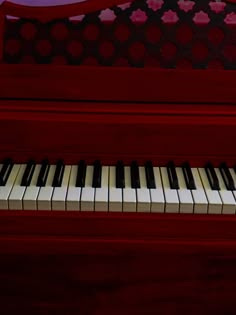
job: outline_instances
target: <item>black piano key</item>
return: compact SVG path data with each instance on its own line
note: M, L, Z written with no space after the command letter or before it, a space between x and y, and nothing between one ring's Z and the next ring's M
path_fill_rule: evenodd
M172 161L170 161L167 165L167 171L170 185L171 189L179 189L179 184L177 175L174 162Z
M100 161L96 160L94 163L93 179L92 186L94 188L101 188L101 177L102 167Z
M118 161L116 165L116 188L125 188L125 182L124 169L124 165L122 161Z
M46 159L44 160L43 160L41 164L42 164L40 170L39 175L37 181L37 186L42 187L44 187L46 184L47 179L50 167L49 161Z
M29 186L35 169L35 161L31 160L30 159L27 163L27 165L22 178L21 182L21 186Z
M196 189L196 187L194 179L191 168L188 162L185 162L182 166L182 168L186 184L187 188L187 189L194 190Z
M220 190L219 183L219 179L218 181L217 175L212 164L210 162L206 164L205 169L207 176L209 182L212 190Z
M3 161L3 165L0 172L0 186L2 186L6 185L6 183L13 167L13 161L9 158L8 158Z
M235 184L232 176L226 163L222 162L224 163L221 163L219 169L220 167L220 171L226 187L228 191L229 190L235 190Z
M84 187L85 185L86 169L87 168L86 164L84 160L80 160L78 164L78 169L76 181L76 187Z
M152 162L151 161L147 161L145 164L145 172L146 176L147 188L151 189L155 189L156 187L154 174Z
M64 173L65 166L63 161L62 160L58 160L58 162L56 164L56 168L53 180L52 186L55 187L61 187L62 182Z
M140 183L139 170L138 165L136 161L133 161L131 164L131 187L135 189L140 188Z

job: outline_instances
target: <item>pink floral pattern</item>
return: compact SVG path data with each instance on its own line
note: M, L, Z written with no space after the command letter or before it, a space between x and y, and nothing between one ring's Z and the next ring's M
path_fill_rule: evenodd
M214 13L219 13L223 11L224 11L226 4L225 2L213 2L213 1L209 3L209 5L212 11L216 12Z
M156 11L160 9L161 9L162 6L164 2L163 0L147 0L147 3L148 7L154 11Z
M210 21L210 17L209 19L208 14L202 11L198 11L200 12L197 12L194 16L193 20L195 24L201 25L205 25L209 23Z
M193 1L188 1L189 0L185 1L178 1L178 5L180 9L187 13L187 12L192 10L195 4Z
M135 10L137 11L133 11L132 16L131 14L130 19L133 21L131 22L145 23L147 19L147 16L145 12L140 9Z
M84 19L85 15L77 15L79 16L70 17L69 20L74 21L82 21Z
M177 23L177 22L179 19L177 14L175 14L177 13L171 10L169 10L167 11L163 14L162 18L161 18L164 23L173 24Z
M131 2L119 5L117 6L123 10L125 10L130 7L131 3L129 3Z
M100 20L103 21L112 22L116 19L116 15L114 13L111 9L104 9L106 10L102 10L99 16Z
M225 20L224 18L224 22L228 25L236 25L236 13L232 13L234 12L231 13L226 15Z
M30 19L20 19L7 16L5 20L3 56L3 62L10 63L48 63L80 65L115 66L140 67L181 68L216 68L235 69L236 59L236 8L226 0L124 0L122 5L103 7L90 13L88 12L84 15L78 15L83 12L73 12L73 17L52 21L45 19L36 22ZM87 0L20 0L18 1L32 1L36 3L48 1L54 2L63 1L89 1ZM13 2L19 0L9 0Z

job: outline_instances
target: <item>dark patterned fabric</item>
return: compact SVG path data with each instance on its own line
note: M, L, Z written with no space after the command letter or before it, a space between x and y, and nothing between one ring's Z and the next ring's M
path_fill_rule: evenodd
M6 23L4 43L4 63L70 64L75 65L95 65L110 66L179 68L215 68L236 69L236 5L204 0L188 1L139 0L83 16L64 20L56 20L46 23L34 20L6 18Z

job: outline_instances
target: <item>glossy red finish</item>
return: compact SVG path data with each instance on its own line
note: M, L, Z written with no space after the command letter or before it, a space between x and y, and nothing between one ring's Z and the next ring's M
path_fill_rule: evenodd
M1 115L0 120L0 158L11 156L21 163L30 157L39 161L46 156L52 160L63 157L66 163L76 163L81 157L90 162L100 158L103 163L115 164L118 158L128 163L134 159L143 164L149 158L157 165L164 165L171 158L178 164L188 159L193 166L202 166L208 159L217 164L225 160L232 166L236 163L235 148L232 142L236 121L236 109L234 105L236 94L234 84L236 80L234 71L167 70L114 68L70 67L65 66L1 65L0 70L0 96L2 100L0 104Z
M12 314L20 308L25 314L31 314L35 309L46 314L111 314L156 314L157 310L161 314L210 314L233 314L235 307L235 265L236 253L235 216L224 217L218 216L164 215L116 215L108 214L20 212L1 212L0 217L0 268L1 272L0 293L1 307L5 314Z
M8 211L0 210L0 290L1 314L74 314L102 315L111 314L159 314L163 315L186 314L235 314L236 264L236 216L195 215L84 213L74 212ZM17 162L22 162L32 157L38 161L47 156L52 162L61 157L68 163L75 163L83 157L88 163L100 158L103 163L114 164L119 158L128 163L135 158L140 164L151 158L156 165L164 165L170 158L179 164L188 159L192 166L201 166L210 159L215 165L224 160L231 166L235 166L236 154L234 139L236 123L236 75L235 71L207 70L175 70L87 67L41 65L2 65L0 67L0 160L9 155ZM82 12L80 4L70 7L47 11L21 7L5 2L0 8L7 14L48 19L69 16L76 6L77 14ZM0 14L0 60L3 47L3 21ZM101 5L107 1L88 1L87 6Z
M113 6L122 4L127 3L127 0L102 0L98 1L90 0L86 0L81 2L61 5L43 6L29 6L17 4L12 1L5 0L0 6L0 10L5 14L3 15L9 15L18 17L34 19L38 19L43 21L47 21L55 19L60 19L64 18L78 15L85 14L99 10L108 8ZM133 0L128 1L132 2Z
M13 314L19 309L26 314L31 314L38 310L43 314L155 314L234 314L235 306L236 216L193 215L84 213L25 211L0 211L0 298L3 314ZM61 156L68 163L75 163L81 157L89 161L99 158L105 163L115 163L119 157L127 163L136 158L141 163L150 158L157 164L163 164L172 159L179 163L188 158L193 165L202 165L209 159L216 163L225 160L231 165L235 164L236 154L232 136L235 132L236 121L235 94L235 71L193 71L93 68L82 67L1 65L0 70L0 157L12 156L18 163L32 157L39 160L47 155L52 161Z

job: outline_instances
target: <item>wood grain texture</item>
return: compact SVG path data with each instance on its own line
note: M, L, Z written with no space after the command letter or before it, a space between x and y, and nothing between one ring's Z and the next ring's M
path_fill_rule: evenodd
M8 65L4 64L0 66L0 98L12 98L62 100L111 101L122 102L145 102L183 104L235 104L236 94L235 86L236 76L235 71L227 70L181 70L146 68L128 68L76 66L36 65Z
M5 18L4 14L0 8L0 65L3 61L3 56L4 44L4 40L5 24Z
M0 104L1 115L0 120L0 159L10 156L17 162L23 162L31 157L39 162L46 157L52 162L62 157L66 163L77 163L79 159L84 159L91 164L95 159L99 159L105 164L112 165L116 163L118 159L123 159L126 164L135 159L142 165L146 160L151 159L155 165L165 165L171 158L178 165L188 159L192 166L202 166L209 160L217 164L225 160L230 166L234 166L236 159L236 152L230 135L234 134L236 122L236 115L235 106L225 106L178 104L121 103L103 102L69 102L18 100L2 100Z
M219 216L197 216L197 219L187 215L180 219L178 215L157 216L133 215L116 215L108 216L96 214L72 214L68 215L56 213L39 214L35 212L23 213L1 212L0 261L0 294L1 308L5 314L13 314L20 309L26 314L34 313L39 314L154 314L211 314L234 314L235 310L234 295L236 282L235 273L236 252L235 217L222 218L222 226Z
M236 216L125 214L65 213L32 211L0 211L0 297L1 313L5 315L18 313L29 314L106 314L162 314L166 315L235 314L236 264ZM235 96L235 71L218 72L212 71L156 71L139 69L135 70L37 66L4 66L0 66L0 158L10 155L19 163L32 157L39 161L46 156L53 160L61 157L69 164L81 158L91 161L98 158L107 163L115 163L118 158L128 163L135 157L140 164L150 157L157 165L166 163L170 158L179 163L187 159L194 165L200 166L209 159L215 163L225 160L233 167L236 159L236 150L232 140L236 125Z
M231 137L234 133L236 122L236 112L235 108L236 91L234 87L235 71L192 71L141 69L120 69L83 67L32 65L0 65L0 123L0 160L11 155L18 163L33 158L39 161L47 156L52 162L61 157L68 163L75 163L82 158L90 163L99 158L104 164L114 164L119 159L123 159L126 164L135 159L142 164L149 158L157 165L164 165L172 158L178 165L188 159L193 166L202 166L208 159L217 164L225 160L231 166L235 165L236 153Z

